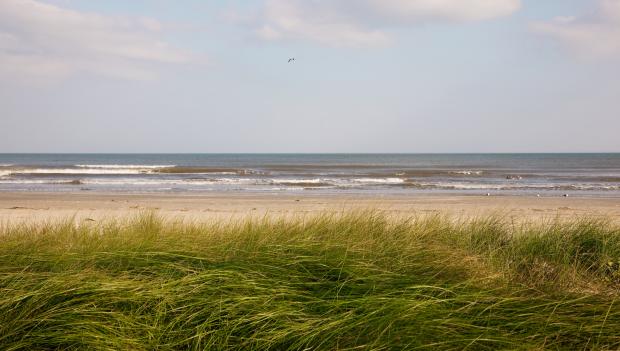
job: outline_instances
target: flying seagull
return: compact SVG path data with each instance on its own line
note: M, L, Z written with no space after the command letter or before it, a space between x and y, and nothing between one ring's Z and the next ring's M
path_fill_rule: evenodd
M288 63L295 61L295 58L293 57L288 59Z

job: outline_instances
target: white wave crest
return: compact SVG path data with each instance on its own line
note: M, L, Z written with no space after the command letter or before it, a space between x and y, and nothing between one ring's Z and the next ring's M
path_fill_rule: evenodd
M11 171L11 174L121 174L136 174L151 173L153 170L139 169L76 169L64 168L66 169L43 168L37 169L16 169Z
M355 178L351 180L355 183L368 184L401 184L405 182L405 180L401 178Z
M121 178L117 178L115 179L84 179L82 184L97 185L136 186L143 186L162 185L175 186L188 185L205 186L217 184L217 182L210 180L194 180L172 179L143 179Z
M459 170L461 171L456 171L448 172L452 174L467 175L479 175L483 174L483 171L473 170Z
M595 191L609 191L620 190L620 186L604 184L575 184L557 183L535 184L502 184L480 183L441 182L432 182L430 183L417 183L421 186L424 187L448 190L515 190L538 190L542 191L547 190L572 190Z
M174 167L173 165L159 166L161 165L153 166L149 165L145 166L139 165L76 165L75 168L16 168L9 171L10 174L73 174L77 175L82 174L90 174L95 175L99 174L116 175L143 174L147 174L154 173L158 170L164 168Z
M271 183L276 184L299 184L303 183L316 184L326 182L329 180L317 178L312 178L314 179L273 179L272 178Z
M74 166L80 168L103 169L154 169L171 168L177 165L132 165L110 164L97 164L89 165L83 164L79 164Z

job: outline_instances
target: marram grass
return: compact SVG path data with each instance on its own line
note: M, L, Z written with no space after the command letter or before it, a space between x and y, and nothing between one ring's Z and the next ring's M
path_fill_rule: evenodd
M0 350L300 350L485 349L593 349L620 349L620 303L617 299L619 286L620 228L605 221L587 219L516 226L497 217L458 222L444 218L406 219L388 218L376 211L295 219L268 219L209 224L185 224L161 219L151 213L126 221L80 224L73 223L6 225L0 229Z

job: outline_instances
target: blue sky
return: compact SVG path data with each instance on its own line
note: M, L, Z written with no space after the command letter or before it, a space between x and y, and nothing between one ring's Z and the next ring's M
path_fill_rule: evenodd
M0 4L0 152L575 152L620 151L620 0L267 0L237 1L3 0Z

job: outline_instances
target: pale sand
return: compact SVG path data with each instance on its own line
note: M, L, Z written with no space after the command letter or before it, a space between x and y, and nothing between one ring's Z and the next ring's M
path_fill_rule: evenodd
M384 211L390 215L417 216L439 213L462 218L498 214L519 220L551 219L556 217L569 219L578 216L607 216L615 222L620 222L620 198L611 198L503 196L405 195L373 196L363 195L269 194L216 193L195 195L183 194L56 193L0 193L0 222L44 221L71 218L80 221L91 219L98 221L111 218L125 217L152 210L168 218L187 219L201 221L265 216L283 216L311 215L326 212L372 209Z

